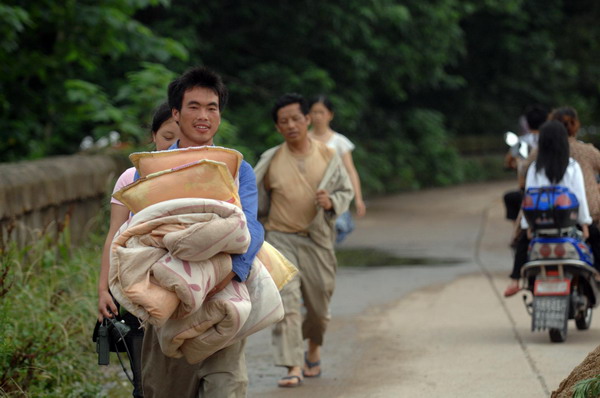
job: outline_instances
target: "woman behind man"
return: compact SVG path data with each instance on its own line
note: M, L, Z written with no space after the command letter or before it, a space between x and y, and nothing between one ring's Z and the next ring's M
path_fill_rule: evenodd
M579 205L578 222L582 228L584 240L589 237L589 226L592 222L587 199L582 168L576 160L569 156L570 151L567 130L563 124L556 120L550 120L542 125L540 129L539 145L537 153L537 158L528 169L525 184L525 189L532 187L541 187L559 185L567 187L578 197ZM517 245L513 270L510 276L512 280L504 293L506 297L514 295L520 290L518 283L522 266L527 260L527 248L529 244L528 234L523 233ZM523 230L527 230L529 226L526 219L522 217L521 226Z
M330 126L330 124L334 117L334 110L333 105L329 99L324 95L320 95L309 101L309 106L312 128L309 132L309 136L314 139L324 143L331 148L335 149L342 160L346 170L350 178L355 195L354 199L357 217L363 217L366 213L366 207L362 195L360 179L355 167L352 156L352 152L355 146L348 138L341 134L334 131ZM338 217L336 224L337 235L336 239L336 243L340 243L353 229L353 224L349 210Z
M105 317L109 318L118 313L116 304L109 291L108 282L108 276L110 265L110 247L115 234L128 219L130 214L129 209L122 203L112 197L109 230L104 244L98 288L98 321L102 322ZM172 117L171 110L167 103L163 103L156 110L152 121L151 130L152 140L157 150L166 150L179 138L180 129ZM130 332L126 335L125 340L131 355L130 362L133 373L134 381L133 397L143 397L141 386L141 347L143 339L143 333L138 319L129 313L125 313L123 317L127 325L131 328ZM132 167L122 173L115 185L113 193L134 182L136 168Z

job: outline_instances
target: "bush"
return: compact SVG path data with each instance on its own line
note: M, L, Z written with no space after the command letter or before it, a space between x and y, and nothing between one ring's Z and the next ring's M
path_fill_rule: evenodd
M95 347L91 340L91 334L95 318L96 296L96 284L101 246L101 236L96 236L84 247L75 250L70 246L68 230L62 233L57 241L47 236L41 236L33 245L20 249L14 246L0 250L0 395L8 397L95 397L102 396L103 375L98 368Z

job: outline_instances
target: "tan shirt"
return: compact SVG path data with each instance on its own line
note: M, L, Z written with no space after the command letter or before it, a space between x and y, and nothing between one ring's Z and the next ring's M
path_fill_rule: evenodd
M316 196L317 187L323 178L326 169L335 152L324 144L315 140L311 140L311 151L305 155L298 155L291 152L287 144L283 144L280 150L275 154L267 172L265 179L266 188L271 191L271 205L268 218L265 224L265 229L291 233L305 232L317 213Z
M574 137L569 137L570 152L570 156L578 162L581 168L584 180L584 183L589 210L593 220L596 223L600 221L600 189L596 177L600 172L600 151L591 144L579 141ZM526 170L529 166L537 157L537 150L534 150L528 158Z

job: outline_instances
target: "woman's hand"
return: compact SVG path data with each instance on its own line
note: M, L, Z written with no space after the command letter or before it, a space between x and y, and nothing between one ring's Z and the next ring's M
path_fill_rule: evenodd
M589 226L587 224L583 224L582 227L582 235L584 240L587 240L589 237Z
M357 217L363 217L366 213L366 206L363 200L361 199L359 200L355 200L355 204L356 212Z
M103 291L99 292L98 305L98 321L102 322L104 318L112 318L113 314L117 314L118 310L113 299L108 290Z

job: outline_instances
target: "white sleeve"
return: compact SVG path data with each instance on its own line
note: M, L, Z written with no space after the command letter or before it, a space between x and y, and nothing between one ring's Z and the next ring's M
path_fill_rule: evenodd
M574 193L577 197L579 201L579 205L578 220L579 224L586 224L588 225L592 223L592 218L589 211L585 189L584 181L582 172L580 166L577 162L573 162L573 180L570 189L572 189Z
M355 146L348 138L341 134L335 132L337 141L336 145L339 149L338 150L339 154L341 155L354 150Z

